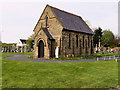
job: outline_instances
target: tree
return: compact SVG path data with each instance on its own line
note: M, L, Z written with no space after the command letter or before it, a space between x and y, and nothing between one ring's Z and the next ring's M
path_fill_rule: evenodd
M97 43L98 46L99 42L99 38L100 40L102 36L102 29L100 27L94 31L93 41L94 43L94 47L95 47Z
M34 38L34 34L33 34L27 39L26 43L29 48L33 48L33 43L32 45Z
M0 53L2 49L2 41L0 41Z
M103 33L103 35L101 39L102 41L102 45L106 47L113 45L114 35L112 32L113 31L108 30L104 30Z
M112 47L116 47L120 46L119 44L120 38L120 37L116 36L114 36L114 41L113 39Z

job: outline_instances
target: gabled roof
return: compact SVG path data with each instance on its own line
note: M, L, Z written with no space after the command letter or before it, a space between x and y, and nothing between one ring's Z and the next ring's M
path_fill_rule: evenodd
M54 7L50 6L53 11L56 15L59 20L62 24L64 28L64 29L73 31L80 32L84 33L93 34L93 32L89 27L80 16L70 13L67 12Z
M24 39L20 39L20 40L22 43L23 44L24 43L25 45L27 40L25 39ZM32 40L32 45L34 45L34 40Z
M22 43L23 45L23 43L26 44L26 40L24 39L20 39L20 40Z
M49 39L54 39L52 35L49 31L49 30L46 29L48 28L42 28L44 32L47 36Z

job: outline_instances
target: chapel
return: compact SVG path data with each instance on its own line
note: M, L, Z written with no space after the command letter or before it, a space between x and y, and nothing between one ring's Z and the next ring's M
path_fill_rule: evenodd
M62 57L66 57L66 55L72 56L72 55L76 56L85 55L89 55L93 54L93 32L83 19L79 16L57 8L49 5L46 5L46 6L36 25L34 29L35 36L34 47L34 58L44 58L48 59L52 57L57 57L55 58Z

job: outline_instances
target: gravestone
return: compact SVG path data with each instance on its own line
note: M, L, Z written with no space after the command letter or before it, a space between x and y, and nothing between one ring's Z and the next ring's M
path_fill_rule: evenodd
M14 43L12 46L12 50L11 48L12 52L15 52L16 47L15 47Z
M99 44L98 51L100 54L101 49L100 40L99 38Z
M115 54L118 54L118 50L115 50Z
M96 53L98 53L98 48L96 43L96 49L95 47Z

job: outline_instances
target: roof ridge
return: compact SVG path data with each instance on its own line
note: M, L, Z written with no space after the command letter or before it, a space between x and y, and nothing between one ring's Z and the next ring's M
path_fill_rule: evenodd
M48 5L49 6L54 9L64 12L71 15L76 16L81 18L81 16L68 12L55 7Z
M22 40L27 40L25 39L19 39Z

